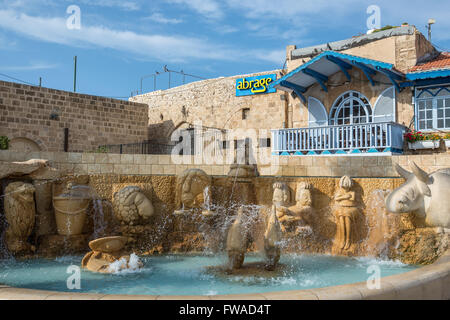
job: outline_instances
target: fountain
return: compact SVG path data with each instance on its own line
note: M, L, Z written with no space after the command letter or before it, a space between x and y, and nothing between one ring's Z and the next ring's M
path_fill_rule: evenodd
M391 259L409 263L430 264L445 252L449 243L445 214L434 201L435 187L430 181L446 186L446 170L427 175L413 167L411 172L399 170L407 181L402 187L396 179L385 178L373 179L342 177L285 177L259 176L255 166L247 164L233 164L227 176L210 176L200 169L188 169L178 175L90 175L83 178L61 173L54 179L39 170L54 173L44 160L24 165L34 167L21 175L6 175L2 180L4 212L4 241L11 256L34 259L0 260L0 279L4 284L40 289L66 291L67 265L82 265L83 292L142 294L203 294L256 293L317 288L363 281L367 278L367 268L374 264L380 267L385 275L393 275L418 268ZM38 279L32 277L35 272L24 273L23 268L40 270ZM415 214L401 213L414 208ZM189 286L177 285L189 282Z
M132 254L130 255L123 250L125 245L127 242L127 238L122 236L112 236L97 239L89 242L89 246L92 251L87 253L82 259L81 266L84 268L94 272L105 273L116 273L125 270L135 270L141 268L142 264L136 256Z

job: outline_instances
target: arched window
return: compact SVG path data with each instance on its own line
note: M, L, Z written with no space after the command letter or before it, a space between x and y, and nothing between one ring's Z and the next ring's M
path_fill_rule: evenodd
M355 91L347 91L337 98L332 107L330 111L330 124L333 125L359 124L372 122L372 109L368 99L360 93Z

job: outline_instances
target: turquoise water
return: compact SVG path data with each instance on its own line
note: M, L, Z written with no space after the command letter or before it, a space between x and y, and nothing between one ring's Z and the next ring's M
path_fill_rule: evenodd
M376 265L380 267L382 277L409 271L417 268L417 266L406 265L399 262L378 260L371 258L347 258L322 255L291 255L283 255L280 262L286 266L282 274L272 278L266 278L251 276L232 276L218 277L206 272L205 267L224 265L226 261L225 256L211 255L186 256L174 255L147 257L140 258L145 265L140 271L130 272L123 272L116 274L98 274L83 270L81 272L81 290L68 290L67 285L67 279L71 274L65 272L70 265L80 266L82 256L67 256L50 260L42 259L22 261L16 260L0 261L0 283L17 287L47 290L62 291L119 294L180 295L207 295L249 293L306 289L366 281L370 275L366 269L371 265ZM257 255L246 256L245 262L252 262L261 261L261 257Z

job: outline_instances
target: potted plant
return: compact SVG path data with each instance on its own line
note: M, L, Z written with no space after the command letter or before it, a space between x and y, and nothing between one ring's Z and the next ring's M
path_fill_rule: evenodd
M445 142L445 146L448 148L450 148L450 133L446 133L443 138Z
M435 134L428 134L426 135L419 131L413 131L406 133L404 136L406 140L408 143L409 148L414 150L421 149L434 149L439 148L439 142L441 138L439 135Z

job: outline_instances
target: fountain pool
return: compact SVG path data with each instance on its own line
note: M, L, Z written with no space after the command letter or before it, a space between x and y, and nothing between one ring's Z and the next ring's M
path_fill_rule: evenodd
M68 290L67 285L67 279L71 274L67 274L67 268L71 265L79 266L82 256L66 256L54 259L4 260L0 262L0 283L14 287L58 291L115 294L164 295L211 295L268 292L307 289L324 287L366 281L370 275L366 269L373 264L380 267L382 277L402 273L413 270L419 267L398 262L367 258L350 258L325 255L312 255L286 254L281 257L280 263L283 267L280 273L267 277L252 275L247 276L229 275L219 275L211 273L207 267L225 265L227 260L226 255L174 255L141 257L144 267L138 271L124 271L114 274L102 274L81 270L81 290ZM261 261L261 256L254 254L249 254L245 260L245 264Z

